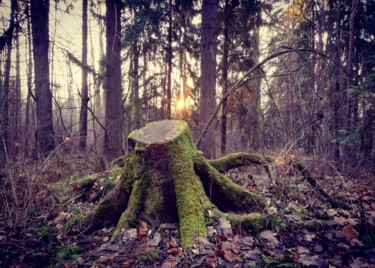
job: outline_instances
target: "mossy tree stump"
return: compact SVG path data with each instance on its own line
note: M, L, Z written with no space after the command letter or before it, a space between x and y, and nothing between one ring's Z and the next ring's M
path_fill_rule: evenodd
M192 245L196 236L206 237L206 221L208 217L223 216L233 221L245 223L250 227L256 227L264 222L265 218L259 213L236 217L224 212L248 213L262 210L265 205L264 200L256 194L250 192L234 183L210 164L194 146L187 122L176 120L166 120L151 123L142 128L131 133L128 138L129 154L126 156L124 170L119 182L83 221L83 227L87 230L93 230L108 225L117 224L113 237L120 233L121 229L136 225L138 219L144 219L154 224L179 222L182 246Z

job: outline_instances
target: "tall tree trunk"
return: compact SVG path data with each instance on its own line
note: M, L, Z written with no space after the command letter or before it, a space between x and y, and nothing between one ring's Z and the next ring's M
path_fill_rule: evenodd
M167 57L167 64L168 68L167 73L167 113L166 115L167 119L171 119L171 112L172 92L172 59L173 55L172 46L172 27L173 27L172 23L173 21L172 0L169 0L169 16L168 21L169 19L168 32L168 36Z
M49 0L31 0L31 17L33 41L33 48L35 79L35 88L36 106L37 124L36 137L37 149L40 154L46 155L55 148L54 132L53 127L52 102L52 95L49 82L49 33Z
M229 24L229 0L225 0L224 21L224 28L223 51L222 68L223 90L222 95L224 96L226 94L228 85L228 62L229 40L229 30L228 32ZM222 106L221 132L221 153L223 156L226 152L227 138L227 115L226 111L227 107L227 99L224 99Z
M135 41L134 39L133 48L133 88L135 113L134 120L134 129L136 129L140 128L141 124L141 109L139 93L139 54L138 39L137 37Z
M148 72L147 63L147 50L145 46L143 48L143 69L142 76L143 90L142 99L143 97L142 104L142 108L145 114L146 122L150 122L150 117L146 115L149 115L149 103L148 94L147 75L147 70Z
M106 128L104 136L104 153L108 161L110 161L122 154L122 97L121 74L121 42L120 38L121 28L121 18L122 2L119 0L106 0L106 9L107 7L106 16L106 51L107 59L106 70L105 101L106 105L105 112L105 126Z
M206 125L216 105L215 103L216 83L216 51L217 47L216 43L217 15L217 0L203 0L202 7L201 45L201 78L200 82L201 86L200 91L199 115L200 129L202 130ZM214 128L212 125L207 131L201 142L200 147L208 159L214 157L215 151L215 141Z
M24 133L24 157L29 156L30 150L31 149L30 145L33 135L29 135L32 133L31 128L30 117L30 113L32 102L31 104L32 88L32 70L33 72L32 65L32 42L31 25L31 21L30 16L28 16L27 23L27 50L26 54L27 64L27 94L25 112L25 125L23 133Z
M82 67L82 77L81 100L81 108L80 112L79 131L79 135L80 137L79 142L79 146L81 150L85 150L87 141L87 133L88 103L89 99L88 94L88 87L87 78L88 74L87 69L87 36L88 32L87 19L87 0L82 0Z
M15 16L17 5L17 0L12 0L11 2L10 23L7 35L6 44L6 49L7 49L5 66L4 71L4 83L0 89L0 169L4 169L7 159L6 155L8 150L9 126L9 103L10 81L11 58L12 50L12 44L13 36L15 25Z
M349 21L349 35L348 50L346 72L347 72L346 83L346 88L348 88L352 85L354 81L353 76L353 63L355 46L354 42L356 30L355 27L355 22L358 4L358 0L352 0L352 4L351 9ZM347 130L352 131L357 127L358 121L358 101L356 97L347 96L347 117L346 126ZM355 157L351 149L346 154L351 158Z
M17 33L16 40L16 80L14 96L14 131L12 145L13 143L13 156L17 156L19 148L20 142L21 130L20 125L21 127L21 93L20 62L20 50L19 37Z

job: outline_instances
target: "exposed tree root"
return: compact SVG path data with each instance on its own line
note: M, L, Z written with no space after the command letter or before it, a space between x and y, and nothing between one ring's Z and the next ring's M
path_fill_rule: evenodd
M228 178L213 168L194 146L188 126L184 121L167 120L151 123L129 135L129 147L131 151L126 158L124 170L119 183L97 206L94 211L83 220L82 229L92 230L118 222L113 235L113 239L120 233L122 228L126 228L137 224L138 219L144 219L153 224L159 224L165 222L179 222L182 246L187 246L192 244L197 236L206 237L206 222L209 217L208 211L243 212L263 211L266 202L258 195L250 192L234 183Z
M224 172L230 169L248 165L260 165L264 167L267 173L269 178L273 179L271 166L275 161L275 157L269 156L263 156L255 154L245 153L242 152L238 153L234 153L218 159L214 160L210 160L209 162L217 171ZM322 197L330 203L332 207L338 208L336 207L345 208L347 209L351 207L343 202L332 197L324 188L319 185L309 171L304 163L300 161L296 160L292 160L285 164L294 166L300 173L318 193Z
M252 164L262 165L272 180L272 173L271 166L274 161L273 157L265 157L253 154L241 153L232 154L216 160L208 161L193 145L190 131L185 121L167 120L151 123L129 135L129 144L130 152L125 161L125 165L120 181L82 222L82 229L92 230L117 223L112 239L118 235L122 229L137 225L139 219L144 219L154 225L166 222L178 222L180 227L181 243L185 247L194 243L196 237L206 237L206 223L214 218L224 217L231 221L236 228L249 229L258 231L283 222L278 218L273 216L260 214L266 207L266 201L257 194L250 192L234 183L221 172L237 167ZM324 197L332 204L342 204L330 197L316 182L303 164L296 162L292 162L310 184ZM235 213L246 213L241 216Z
M208 160L209 164L220 172L223 173L231 169L247 165L261 165L265 170L269 178L274 182L274 177L273 177L271 168L270 161L267 161L264 157L260 155L240 152L235 153L213 160Z

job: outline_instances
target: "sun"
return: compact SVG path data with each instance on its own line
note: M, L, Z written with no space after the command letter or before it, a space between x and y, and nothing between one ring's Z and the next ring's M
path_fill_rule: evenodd
M181 111L185 109L185 103L183 98L179 99L178 98L176 105L176 109L179 111Z

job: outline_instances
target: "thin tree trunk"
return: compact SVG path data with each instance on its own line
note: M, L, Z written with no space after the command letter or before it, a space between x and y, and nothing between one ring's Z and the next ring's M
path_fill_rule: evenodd
M215 104L216 84L216 51L217 47L216 44L217 0L203 0L202 7L201 50L201 78L200 82L201 86L200 94L199 113L200 117L199 121L201 132L208 122L211 114L215 109L216 103ZM212 125L207 131L201 142L200 147L207 158L213 158L215 154L215 143L214 128Z
M135 110L134 123L134 129L139 129L141 125L141 108L139 94L139 52L138 43L138 39L137 37L135 41L134 39L133 48L133 83L134 103Z
M13 146L13 155L17 157L19 149L20 144L21 128L20 129L21 123L21 88L20 67L20 50L19 37L17 33L16 40L16 83L14 97L15 97L14 102L14 125Z
M82 67L82 77L81 100L81 106L79 126L79 138L80 136L79 145L80 149L84 151L86 147L87 141L87 129L88 107L88 103L89 99L88 94L88 86L87 79L88 75L87 68L87 36L88 32L87 19L87 0L82 0Z
M352 0L352 4L349 21L349 37L348 48L347 63L346 70L347 74L346 81L346 88L348 88L352 85L354 81L353 76L353 63L355 46L354 41L355 43L355 32L356 34L355 22L358 4L358 0ZM356 128L357 124L358 116L358 102L357 98L348 96L347 99L347 117L346 126L347 130L352 131ZM348 152L348 155L350 158L354 156L351 152Z
M228 84L228 62L229 40L229 30L228 32L229 24L229 16L229 0L225 0L224 22L224 28L223 51L223 61L222 65L223 79L223 95L224 97L227 92ZM227 107L227 99L224 99L222 106L221 132L221 153L223 156L226 152L227 140L227 115L226 111Z
M173 28L172 21L173 16L172 5L172 0L169 0L169 17L168 36L167 57L167 67L168 65L167 77L167 119L171 119L171 111L172 91L172 59L173 55L172 46L172 26Z
M32 103L31 104L32 86L32 71L33 73L32 64L32 44L31 25L31 21L30 16L28 16L27 23L27 41L28 49L26 53L26 59L28 59L27 66L27 93L25 113L25 127L23 132L24 134L24 155L25 157L29 156L30 150L30 144L34 144L31 142L33 135L31 135L30 112L31 107Z

